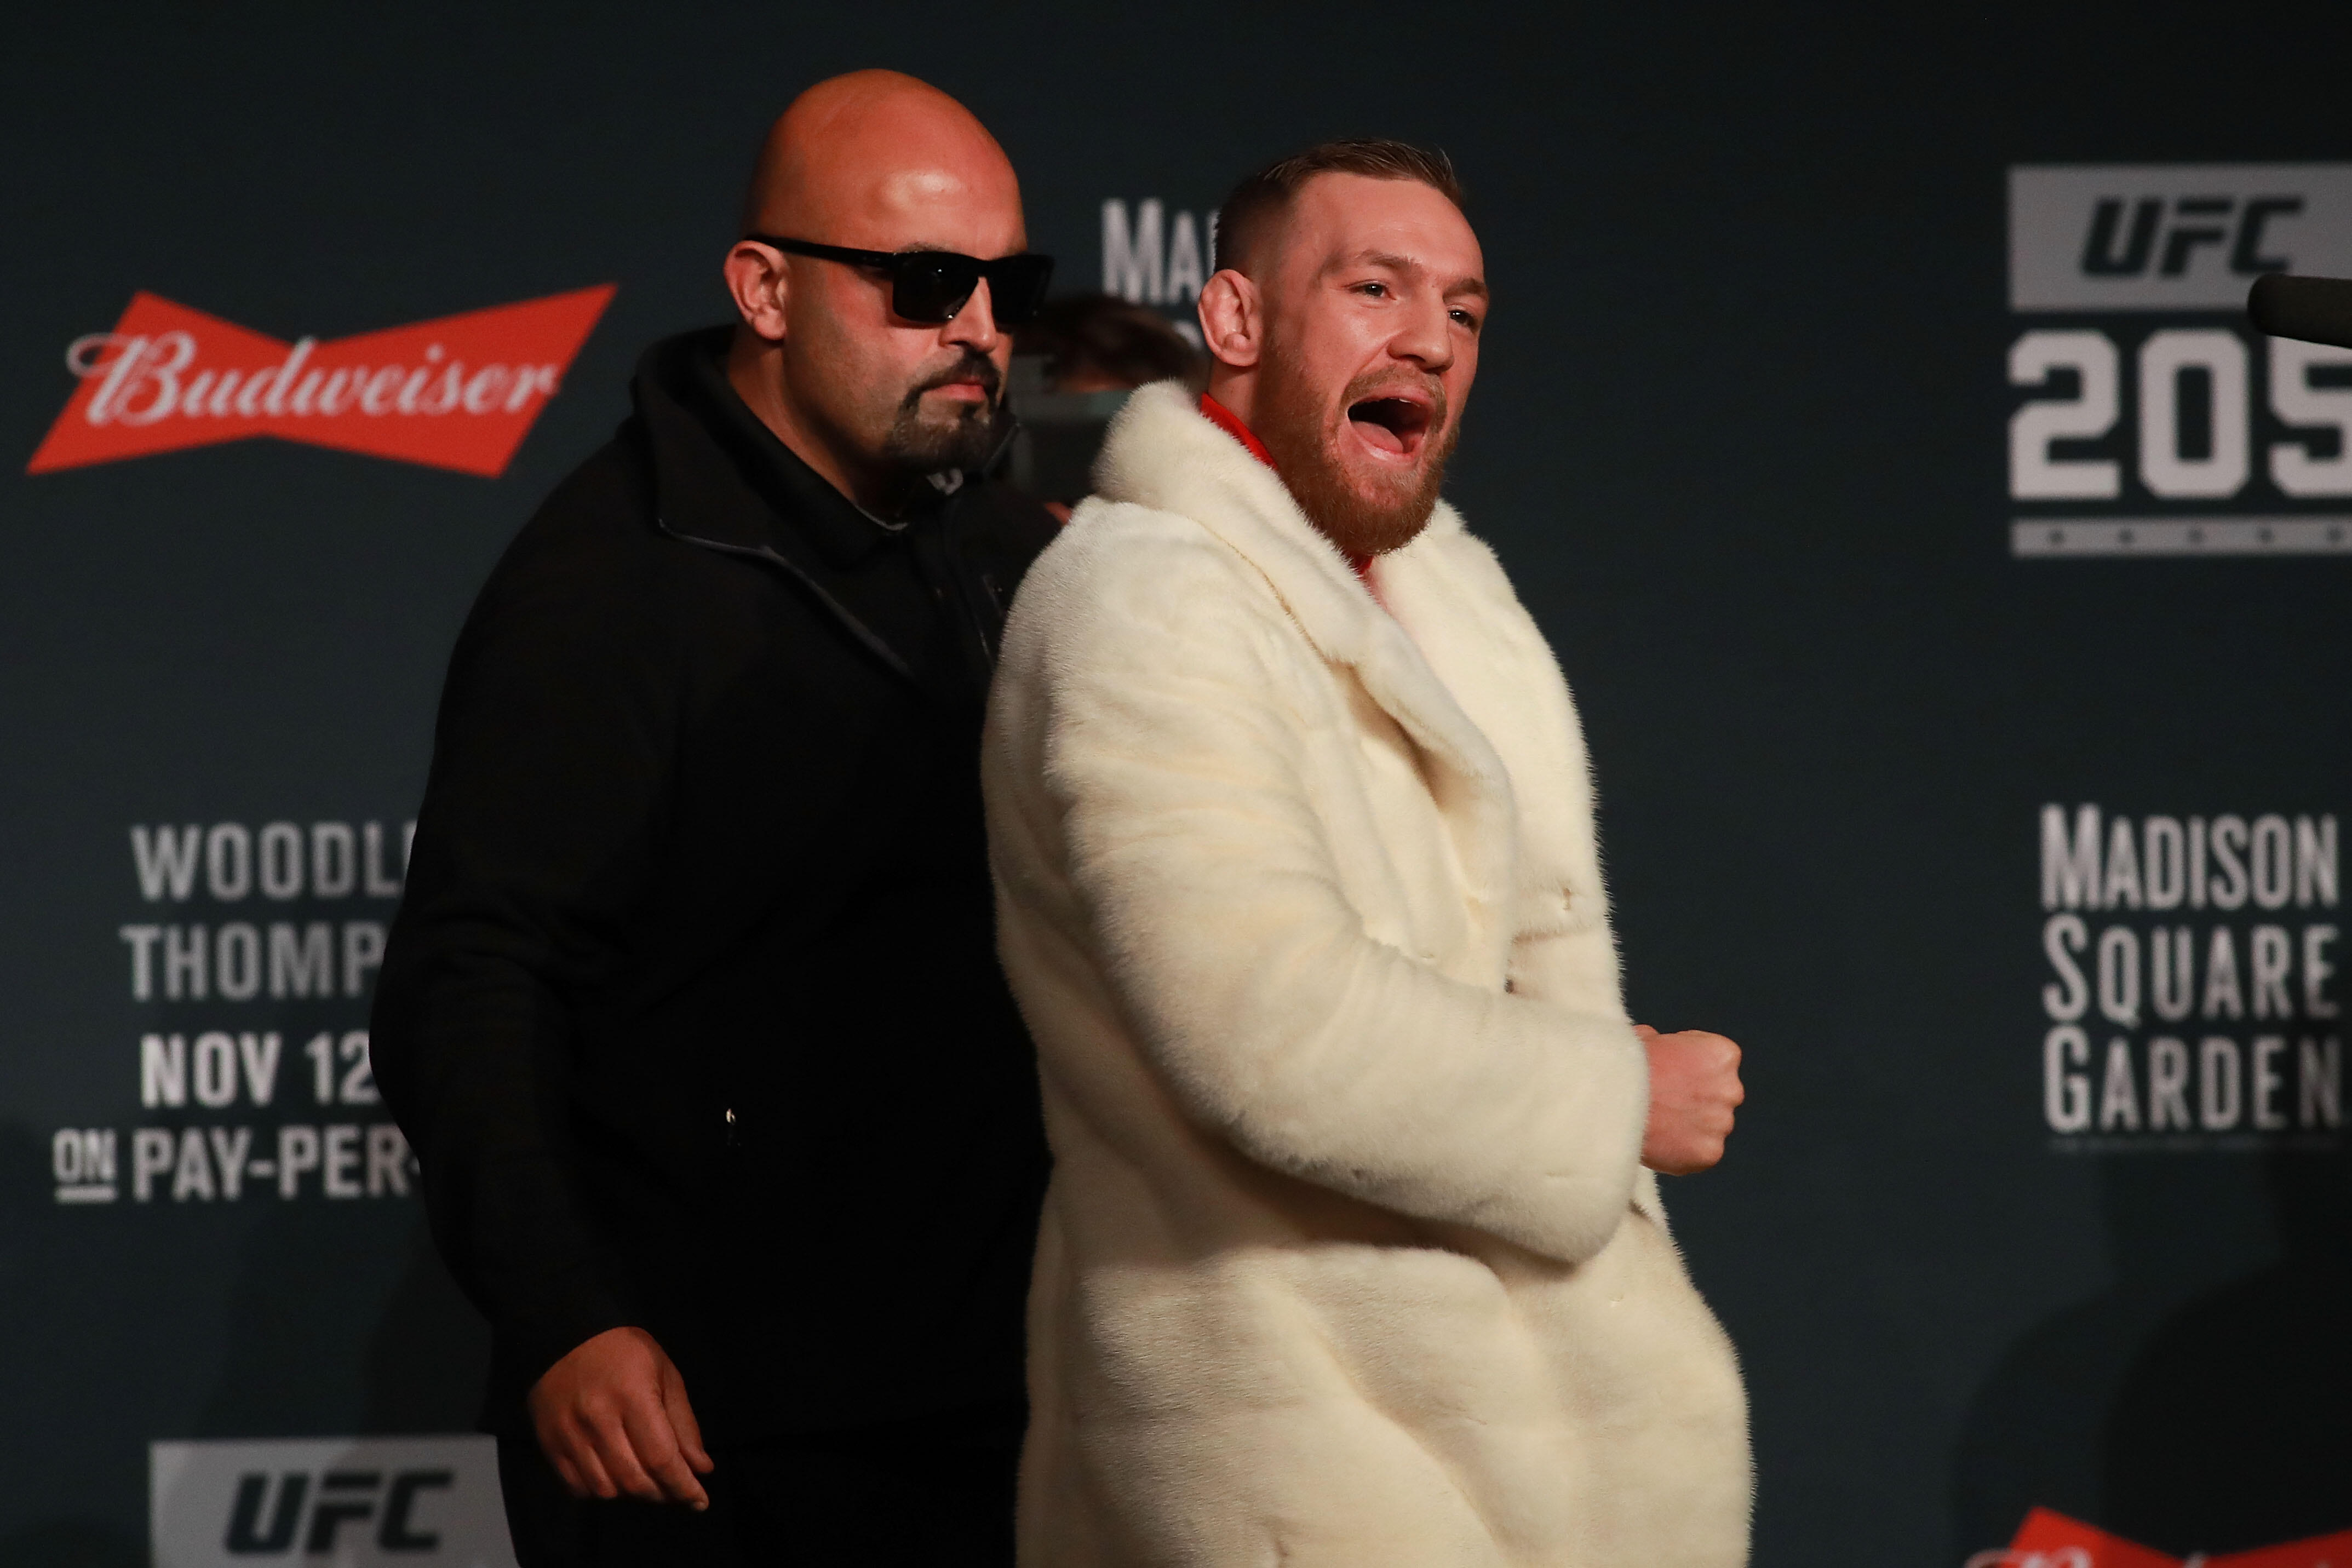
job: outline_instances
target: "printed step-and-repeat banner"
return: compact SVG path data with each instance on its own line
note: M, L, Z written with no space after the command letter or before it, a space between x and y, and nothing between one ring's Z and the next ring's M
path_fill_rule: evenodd
M487 1336L430 1252L411 1153L371 1080L366 1013L404 877L441 670L473 591L540 497L610 432L646 342L725 315L716 269L755 138L799 87L856 65L911 69L971 102L1013 155L1058 285L1155 306L1189 334L1223 190L1249 168L1327 134L1393 133L1449 148L1468 181L1496 303L1452 495L1504 557L1576 683L1591 733L1637 1013L1740 1039L1752 1096L1726 1166L1667 1194L1691 1267L1740 1346L1756 1410L1759 1563L2050 1568L2352 1563L2352 1165L2344 1136L2344 822L2352 816L2352 353L2262 338L2242 311L2250 282L2273 271L2352 276L2351 18L2307 3L2271 19L2300 43L2257 66L2219 15L2007 4L1922 21L1854 5L1801 22L1731 7L1587 18L1549 9L1265 8L1222 33L1172 12L715 7L624 17L333 16L147 5L0 22L8 243L0 246L0 1563L508 1563L491 1446L472 1432Z

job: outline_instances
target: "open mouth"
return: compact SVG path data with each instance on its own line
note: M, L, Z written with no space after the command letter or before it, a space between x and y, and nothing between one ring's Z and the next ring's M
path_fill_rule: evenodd
M1409 457L1418 453L1433 422L1433 410L1427 402L1415 396L1397 394L1370 397L1349 405L1347 413L1352 427L1360 438L1375 451Z

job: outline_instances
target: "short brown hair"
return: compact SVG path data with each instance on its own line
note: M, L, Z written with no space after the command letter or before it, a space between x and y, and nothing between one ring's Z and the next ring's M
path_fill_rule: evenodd
M1250 248L1270 230L1301 189L1314 176L1328 172L1352 173L1374 178L1419 182L1439 191L1459 209L1466 207L1466 193L1448 156L1442 151L1387 139L1340 139L1324 141L1277 162L1242 181L1228 196L1218 214L1215 267L1246 271Z

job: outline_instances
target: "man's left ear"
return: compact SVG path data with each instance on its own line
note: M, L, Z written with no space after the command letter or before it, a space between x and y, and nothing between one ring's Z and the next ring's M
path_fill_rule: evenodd
M1262 351L1264 326L1263 300L1255 283L1239 271L1228 268L1215 273L1204 287L1196 308L1206 349L1222 364L1237 371L1255 367Z

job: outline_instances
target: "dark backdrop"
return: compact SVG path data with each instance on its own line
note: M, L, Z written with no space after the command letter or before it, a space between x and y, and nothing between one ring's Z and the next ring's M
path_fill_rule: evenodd
M1601 775L1606 852L1638 1016L1739 1038L1752 1096L1727 1164L1668 1193L1692 1270L1741 1348L1754 1402L1761 1563L1959 1563L2041 1502L2180 1553L2352 1527L2352 1485L2311 1458L2342 1455L2348 1350L2343 1156L2333 1136L2065 1139L2044 1113L2040 810L2048 802L2129 815L2346 811L2346 559L2017 559L2009 541L2005 171L2014 163L2352 160L2344 6L2268 6L2265 45L2239 7L2004 3L1955 7L730 5L337 8L173 4L16 9L0 26L0 444L18 454L0 481L0 1559L136 1560L151 1439L464 1429L484 1340L430 1255L413 1199L182 1201L57 1202L57 1130L115 1128L194 1123L141 1104L141 1036L215 1027L205 1010L132 998L121 925L181 917L142 898L129 838L136 824L404 821L421 789L438 676L474 588L537 498L614 426L641 345L725 311L716 274L752 144L795 90L841 68L889 64L954 91L997 132L1024 176L1034 236L1074 287L1098 282L1106 200L1205 214L1238 172L1327 133L1386 133L1444 144L1469 181L1496 306L1452 495L1503 556L1579 689ZM336 337L606 282L620 292L512 465L495 480L263 440L26 477L21 468L74 388L60 355L144 289L277 337ZM364 1026L363 1000L228 1016L218 1028L284 1031L284 1077L310 1103L307 1038Z

